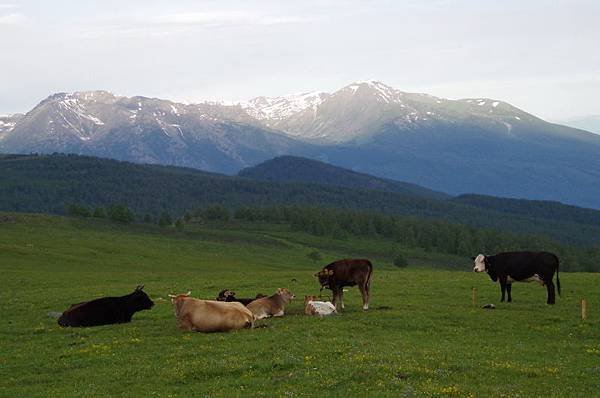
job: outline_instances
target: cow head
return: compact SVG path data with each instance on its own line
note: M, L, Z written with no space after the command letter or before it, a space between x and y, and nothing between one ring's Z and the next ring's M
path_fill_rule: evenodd
M475 257L471 257L474 262L474 266L473 271L476 272L486 272L488 267L487 266L488 264L486 255L480 254L479 255Z
M314 276L318 278L318 280L322 288L326 288L329 287L330 283L330 279L334 274L334 270L325 268L320 271L314 274Z
M191 295L191 291L189 291L185 294L177 294L179 295L168 294L168 298L169 296L171 299L171 303L175 303L176 301L180 299L189 297Z
M288 302L295 298L295 295L290 291L286 288L278 288L276 294L280 296L283 300L283 301L287 303Z
M220 291L216 299L218 301L229 301L230 299L235 297L236 293L228 289L223 289L225 290Z
M137 311L146 310L152 308L155 304L143 290L144 285L138 285L132 294L129 302L131 303L132 310Z
M305 295L304 298L304 302L305 306L310 301L316 301L318 300L318 296L310 295Z

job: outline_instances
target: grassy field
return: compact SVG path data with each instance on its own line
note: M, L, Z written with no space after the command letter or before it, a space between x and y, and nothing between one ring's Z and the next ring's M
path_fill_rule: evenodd
M405 251L413 266L401 270L391 266L391 253L398 249L390 242L359 240L327 240L266 225L201 226L186 232L139 226L122 227L100 221L33 215L0 215L0 302L0 396L292 396L426 396L587 397L600 395L600 274L561 274L563 295L554 307L545 305L545 290L534 284L514 285L512 305L499 303L499 288L485 276L472 274L468 260L435 254ZM221 288L233 288L241 296L275 292L276 287L288 287L298 296L284 318L260 321L265 327L224 334L181 333L177 328L167 294L191 290L194 297L213 298ZM354 287L346 295L346 310L337 317L318 319L302 315L302 295L319 293L312 274L328 261L349 256L369 257L375 261L370 312L361 311L359 293ZM102 296L127 294L140 282L156 303L154 309L136 314L132 323L84 329L62 329L46 313L63 310L71 303ZM478 287L479 303L496 303L497 310L485 310L471 304L471 287ZM583 323L579 317L579 300L584 296L590 303L590 319ZM316 249L323 253L323 263L313 264L305 255Z

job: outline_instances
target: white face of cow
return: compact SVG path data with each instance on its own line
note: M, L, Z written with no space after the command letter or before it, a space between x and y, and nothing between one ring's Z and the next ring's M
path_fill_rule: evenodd
M479 254L474 260L474 272L485 272L486 270L485 259L485 255L481 254Z

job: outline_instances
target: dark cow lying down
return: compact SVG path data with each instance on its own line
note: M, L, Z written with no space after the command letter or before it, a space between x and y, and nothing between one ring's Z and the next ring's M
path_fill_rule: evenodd
M120 297L106 297L97 299L90 301L74 304L62 314L58 320L58 324L63 327L85 327L130 322L134 313L143 310L150 309L154 304L152 300L142 291L143 285L136 287L133 293Z
M553 281L554 274L556 271L556 279L559 295L561 294L559 276L559 260L557 256L548 252L505 252L490 256L480 254L476 257L471 257L474 261L474 272L487 272L493 282L500 282L501 292L501 301L505 302L505 292L508 292L508 302L512 302L511 292L512 282L528 282L535 281L546 287L547 291L547 304L555 304L555 289Z
M220 291L216 299L218 301L233 302L237 302L241 303L246 306L251 302L257 299L267 297L266 295L261 293L257 294L254 298L237 298L235 292L228 289L223 289L225 290Z
M343 286L353 286L357 285L361 293L363 302L363 310L368 310L369 303L370 285L373 269L371 262L366 259L343 259L331 263L325 266L321 271L317 272L314 276L318 278L322 290L325 288L332 290L333 296L332 304L337 308L338 300L344 309L343 296Z

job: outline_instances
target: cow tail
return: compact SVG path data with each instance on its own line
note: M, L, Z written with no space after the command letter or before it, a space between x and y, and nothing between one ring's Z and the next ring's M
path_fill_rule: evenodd
M366 287L368 291L370 291L370 287L373 271L373 267L371 263L369 261L369 272L366 283Z
M559 296L561 296L561 290L559 276L559 264L560 262L557 256L555 256L557 261L557 267L556 271L557 281L557 288Z

